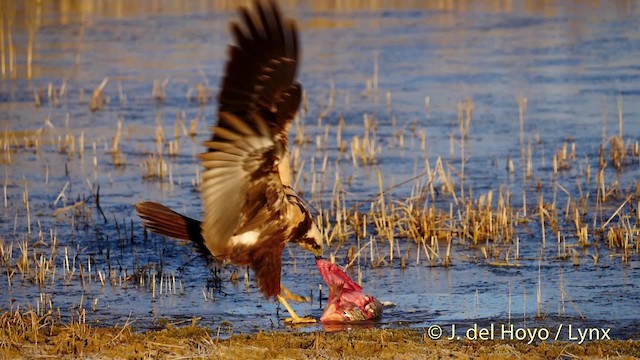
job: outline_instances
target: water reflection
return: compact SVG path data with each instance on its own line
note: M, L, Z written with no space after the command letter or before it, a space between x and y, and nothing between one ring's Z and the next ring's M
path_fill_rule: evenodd
M172 24L174 34L168 37L164 34L164 45L178 47L177 43L191 43L191 36L202 36L207 41L216 40L215 33L224 32L225 26L213 27L198 23L200 16L225 17L218 23L225 24L228 17L235 13L237 5L245 2L214 0L175 1L165 0L130 1L121 0L107 1L92 0L88 1L58 0L45 2L32 0L21 2L2 0L2 36L3 42L2 79L28 78L35 79L56 76L77 76L71 67L78 67L85 52L95 52L124 55L117 60L124 66L141 67L159 62L147 60L161 57L144 50L150 40L145 35L154 32L154 18L165 16L180 17L179 24ZM356 18L361 32L371 28L393 31L395 27L422 26L438 35L428 40L440 45L459 44L463 50L469 42L477 42L479 33L496 47L513 48L513 44L499 42L502 38L535 47L542 42L548 47L558 46L567 47L567 43L577 43L600 23L631 17L638 13L638 3L633 1L604 2L479 0L475 1L341 1L312 2L300 1L284 1L283 6L301 20L302 29L353 29ZM128 43L137 43L146 55L144 60L133 58L141 53L109 42L103 42L99 48L92 46L102 38L101 33L110 39ZM515 28L529 27L528 37L514 39L510 34ZM441 54L450 59L468 60L476 54L454 54ZM188 61L188 55L170 59L170 65ZM56 64L61 56L73 59L75 54L75 63ZM192 53L202 47L187 47L180 49L185 53ZM402 16L387 16L394 12L402 12ZM163 70L180 70L174 65ZM510 14L508 19L499 15ZM194 33L190 30L201 28Z

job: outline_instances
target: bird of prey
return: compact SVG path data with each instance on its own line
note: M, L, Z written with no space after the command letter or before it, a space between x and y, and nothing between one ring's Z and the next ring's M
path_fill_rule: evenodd
M230 24L235 43L229 47L229 56L219 95L218 119L210 140L204 143L208 150L199 156L203 166L201 193L203 199L204 219L200 222L177 213L158 203L144 202L136 204L137 211L149 231L179 239L191 240L217 259L252 268L259 289L266 298L277 298L290 314L292 323L314 322L316 320L298 317L285 300L291 294L281 284L282 251L287 243L295 243L321 259L323 251L323 239L320 231L302 200L291 186L289 159L288 131L301 102L301 85L295 80L300 59L298 32L294 20L283 17L277 5L272 1L254 1L253 11L240 9L241 21Z

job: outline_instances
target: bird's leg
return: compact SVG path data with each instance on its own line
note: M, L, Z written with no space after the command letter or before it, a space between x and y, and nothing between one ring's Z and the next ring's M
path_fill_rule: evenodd
M285 319L285 324L289 325L312 324L316 323L315 319L311 317L299 317L295 312L290 306L284 296L280 295L276 295L279 301L285 308L289 313L291 317Z
M298 295L292 292L285 287L281 285L281 293L284 298L290 300L298 302L309 302L311 298L299 295Z

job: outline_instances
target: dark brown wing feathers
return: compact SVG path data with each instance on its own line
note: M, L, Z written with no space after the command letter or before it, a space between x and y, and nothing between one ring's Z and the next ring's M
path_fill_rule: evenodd
M201 157L205 170L202 174L202 193L205 215L202 225L202 232L207 246L215 256L228 256L231 248L239 243L252 243L256 233L260 233L258 241L262 243L264 220L269 217L281 218L286 210L283 184L290 184L287 131L300 102L300 85L295 82L298 60L298 43L295 24L292 20L283 19L275 3L255 1L254 10L240 9L240 22L230 25L236 43L230 47L230 58L226 66L219 98L218 121L211 140L205 144L209 149Z
M232 23L231 28L236 44L231 46L229 53L230 59L226 66L219 99L219 111L232 113L243 119L250 118L256 114L260 114L272 130L272 135L276 134L290 122L300 104L300 96L295 95L300 92L301 86L295 80L299 58L298 37L295 23L288 19L283 19L276 4L271 1L264 4L258 1L254 4L257 15L253 15L246 9L241 9L242 24ZM219 121L218 126L227 127L224 121ZM212 139L216 140L216 134Z

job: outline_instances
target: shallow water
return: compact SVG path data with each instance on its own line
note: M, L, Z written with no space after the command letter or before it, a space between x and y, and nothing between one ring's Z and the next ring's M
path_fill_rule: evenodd
M155 200L199 219L202 205L192 183L200 165L195 157L214 120L215 102L202 107L188 97L200 81L216 93L229 41L228 22L235 17L234 6L221 1L199 2L142 1L137 3L57 1L38 8L16 4L11 31L17 54L16 80L7 73L0 83L0 131L33 130L45 126L42 150L21 149L0 160L8 205L0 207L0 232L5 252L11 246L15 265L25 238L31 253L43 233L37 253L50 257L51 231L57 234L56 276L39 285L4 270L0 284L0 308L54 305L66 317L84 307L89 323L122 324L129 318L138 329L162 326L162 318L175 323L199 316L201 324L226 331L245 332L268 328L285 329L275 303L264 300L240 268L238 284L228 281L234 268L223 268L221 284L189 246L157 236L144 237L131 205L140 200ZM304 115L305 133L310 143L298 146L304 167L297 186L316 208L328 208L336 173L345 181L345 204L369 210L369 203L379 192L377 174L380 170L386 188L423 172L425 159L433 166L439 156L456 169L462 164L459 146L450 154L450 134L458 135L458 101L473 99L473 115L465 148L465 186L474 198L501 187L510 190L512 208L522 208L522 189L528 192L528 210L534 213L539 181L547 203L556 199L559 210L583 191L592 195L587 222L605 222L625 200L626 194L605 204L602 215L593 212L597 186L584 180L584 170L589 163L595 179L600 144L618 133L619 101L624 119L623 138L633 143L639 140L640 8L637 2L578 3L517 1L501 7L497 1L473 1L442 9L437 2L383 2L371 7L348 1L338 8L304 2L286 2L284 12L298 19L302 33L303 61L299 76L308 96L308 110ZM461 326L511 323L521 326L556 328L561 325L610 328L614 338L637 338L640 333L640 290L635 280L640 274L637 250L624 262L618 250L609 250L601 240L596 246L576 250L579 265L557 258L556 234L547 231L547 246L543 248L539 223L518 226L520 259L515 266L491 266L478 247L454 238L451 266L430 266L423 254L419 264L415 244L398 238L400 253L406 256L407 267L403 270L397 257L392 266L366 267L369 250L364 248L361 268L363 286L371 295L395 303L374 326L395 327ZM196 139L180 136L181 152L170 160L172 178L144 180L141 165L155 147L156 122L160 119L167 139L173 139L176 116L183 113L186 122L200 115ZM294 247L284 252L283 282L292 290L312 297L312 303L293 305L299 312L319 317L322 312L317 286L321 281L311 256ZM380 154L376 165L353 167L349 154L339 162L335 128L344 115L343 139L349 144L353 136L362 136L364 114L375 114ZM533 180L523 181L517 99L528 99L524 120L524 144L532 144ZM604 176L623 191L634 190L639 177L637 161L616 172L609 167ZM577 158L568 170L553 175L551 158L569 138L576 147ZM58 137L85 135L85 155L59 153ZM108 151L119 119L124 122L121 146L126 166L116 166ZM95 113L88 110L91 92L107 76L107 106ZM74 203L85 198L90 215L73 218L52 216L55 210ZM163 103L152 100L152 83L169 78ZM30 32L35 34L31 80L27 80L27 46ZM50 82L58 90L64 81L67 93L55 104L46 94ZM346 251L355 240L327 248L343 265ZM387 199L404 199L412 192L412 182L394 189ZM426 137L426 150L410 131L413 121ZM98 191L106 222L95 205L88 182ZM562 230L570 247L578 241L567 224ZM637 214L637 196L623 206L625 213ZM65 248L75 274L66 282ZM154 290L150 285L153 275L170 279ZM452 198L441 196L435 203L447 212ZM326 148L317 150L327 126L331 126ZM22 199L27 182L30 220ZM34 91L43 93L41 107L34 106ZM393 133L404 129L404 148ZM326 153L329 166L324 175L319 172ZM381 239L377 245L385 255L389 246ZM515 164L514 174L506 170L509 157ZM67 183L65 198L55 201ZM97 272L108 277L103 287ZM327 112L319 126L318 115ZM637 231L630 241L637 245ZM81 263L85 282L79 277ZM314 188L312 165L317 176Z

